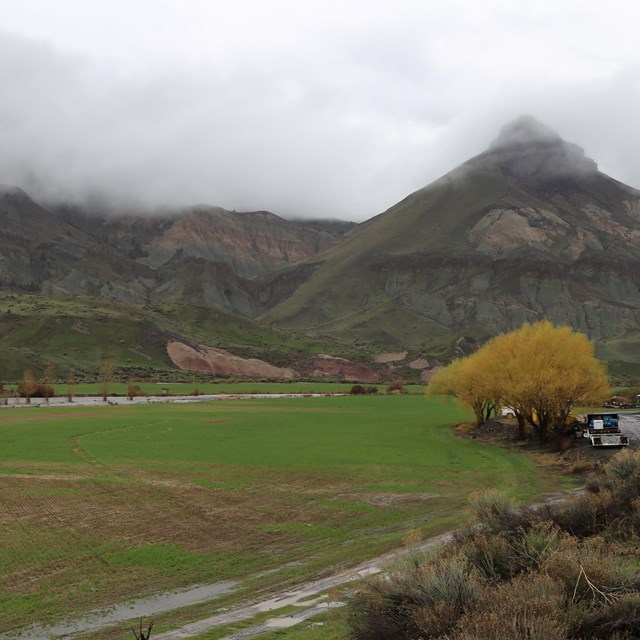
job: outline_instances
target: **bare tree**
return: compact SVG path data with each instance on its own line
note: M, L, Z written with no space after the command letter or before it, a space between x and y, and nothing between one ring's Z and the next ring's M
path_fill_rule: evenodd
M149 640L151 635L151 631L155 622L152 620L147 629L146 635L142 628L142 619L140 619L140 624L138 633L132 626L131 629L132 633L133 633L136 640Z
M105 359L102 363L100 370L99 378L102 386L102 400L106 403L109 390L109 385L113 382L114 372L114 365L112 359Z
M67 399L69 403L73 402L74 390L76 382L75 376L72 371L68 376L67 387Z
M26 404L30 404L32 395L37 392L37 385L34 378L33 373L29 370L24 370L23 377L22 381L18 387L19 394L24 396Z
M55 368L52 362L48 362L45 366L42 389L42 393L44 396L46 404L49 404L49 400L50 396L54 395L54 391L52 386L55 376Z

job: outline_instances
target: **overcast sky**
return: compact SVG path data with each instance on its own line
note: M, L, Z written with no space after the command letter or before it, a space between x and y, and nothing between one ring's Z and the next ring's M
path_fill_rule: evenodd
M21 185L38 198L81 202L88 197L107 197L117 204L149 206L206 203L239 210L267 209L283 216L335 217L356 220L368 219L487 147L503 124L528 112L583 148L607 174L640 189L640 49L637 36L640 20L640 3L633 0L529 0L334 0L0 0L0 183Z

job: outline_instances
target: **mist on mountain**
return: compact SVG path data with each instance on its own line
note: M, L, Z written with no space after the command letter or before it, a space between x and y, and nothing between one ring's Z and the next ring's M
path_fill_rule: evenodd
M498 136L491 145L488 152L495 162L516 178L530 184L540 184L553 180L561 180L567 178L582 178L596 173L598 169L597 163L586 156L584 150L575 144L564 141L554 130L536 120L533 116L523 115L503 127Z

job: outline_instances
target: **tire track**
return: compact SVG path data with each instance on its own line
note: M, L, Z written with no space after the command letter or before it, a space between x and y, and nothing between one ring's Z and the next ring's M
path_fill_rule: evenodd
M271 619L243 630L237 634L228 637L229 640L239 640L252 637L259 633L281 627L289 626L315 616L332 607L339 607L341 603L327 603L324 592L359 580L369 575L379 573L396 561L418 551L427 551L441 546L451 541L456 532L452 531L428 539L418 546L392 551L373 559L364 562L351 569L323 578L304 583L295 589L281 592L268 599L244 605L216 615L186 625L178 629L157 635L157 640L181 640L222 627L249 620L261 614L291 606L298 606L302 608L299 615Z

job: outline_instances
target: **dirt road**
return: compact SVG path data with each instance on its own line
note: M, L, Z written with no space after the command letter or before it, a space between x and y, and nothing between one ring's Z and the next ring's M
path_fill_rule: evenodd
M620 429L629 436L631 446L640 447L640 413L620 413Z
M394 551L361 564L347 571L340 572L327 577L299 585L296 589L282 592L265 600L253 602L187 625L178 629L155 636L156 640L177 640L187 638L242 621L250 620L260 614L281 609L285 607L295 606L300 608L300 612L292 615L274 617L227 637L228 640L239 640L252 637L265 631L292 626L332 608L343 606L343 602L329 602L327 591L382 571L400 558L416 551L428 550L445 544L452 539L453 533L449 532L429 539L416 547Z

